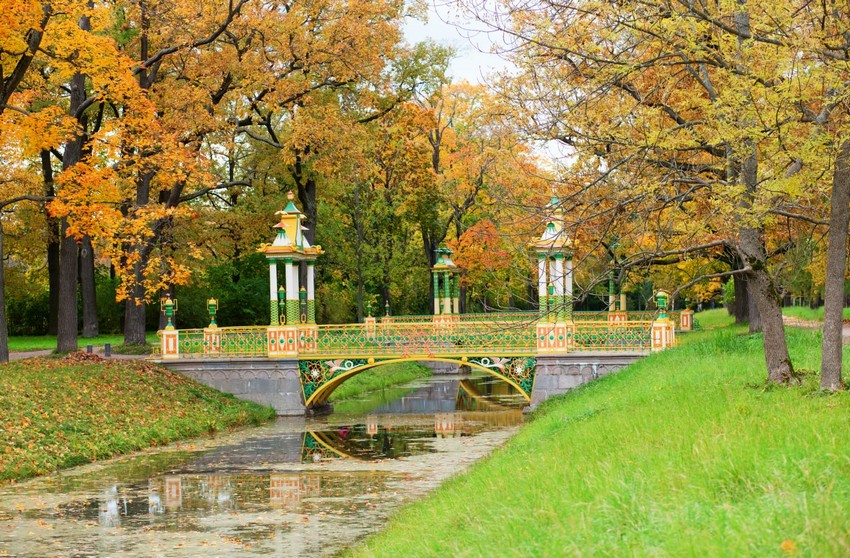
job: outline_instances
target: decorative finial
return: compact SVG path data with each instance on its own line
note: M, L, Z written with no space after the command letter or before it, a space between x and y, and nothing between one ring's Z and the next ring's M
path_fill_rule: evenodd
M287 194L287 198L289 201L293 201L295 199L295 195L293 191L291 190L289 190Z

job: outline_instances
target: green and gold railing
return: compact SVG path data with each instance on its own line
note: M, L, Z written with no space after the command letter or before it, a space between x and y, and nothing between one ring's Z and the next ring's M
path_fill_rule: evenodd
M649 351L651 347L651 336L652 320L639 320L611 326L606 322L574 321L574 351Z
M517 312L470 313L466 314L409 315L401 316L385 316L376 318L379 323L430 323L447 319L462 322L496 322L500 323L509 322L529 322L537 320L540 315L536 312Z
M253 326L249 327L221 327L215 329L217 345L211 344L210 330L198 329L179 329L178 348L180 358L234 358L263 357L267 356L268 335L266 326ZM157 350L153 357L160 357L161 351ZM162 337L162 332L158 332L158 336Z
M419 321L405 321L401 318L385 322L353 324L312 325L299 330L297 356L311 358L332 358L434 356L497 354L501 356L531 356L537 353L536 313L522 319L513 315L503 320L491 315L488 321L469 321L459 320L447 322ZM171 358L230 358L267 357L269 348L267 326L248 327L219 327L215 329L187 329L177 331L177 355ZM587 319L587 315L579 314L572 327L572 351L643 351L650 350L652 321L645 319L612 324L605 320L605 313L596 313L597 320ZM153 358L163 357L158 346Z
M318 325L318 339L314 348L303 351L304 355L325 357L338 356L356 357L361 356L441 355L485 353L496 351L501 355L531 355L535 353L536 341L532 322L495 321L459 321L450 323L414 322L393 321L388 323L366 324Z

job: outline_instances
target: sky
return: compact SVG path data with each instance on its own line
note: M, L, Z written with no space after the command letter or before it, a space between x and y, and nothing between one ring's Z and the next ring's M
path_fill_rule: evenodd
M497 55L489 52L492 36L482 33L474 34L471 38L469 32L457 28L449 22L458 22L467 27L474 28L475 24L461 19L456 10L449 10L445 3L438 0L438 2L430 1L428 20L426 24L409 17L404 29L405 38L412 44L430 39L439 44L453 47L457 55L450 65L449 74L456 81L468 81L472 83L483 83L487 74L497 70L508 68L510 64Z

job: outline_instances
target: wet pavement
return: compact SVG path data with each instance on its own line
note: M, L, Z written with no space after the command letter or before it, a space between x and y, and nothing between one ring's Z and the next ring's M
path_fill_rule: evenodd
M25 556L325 556L333 555L381 527L402 504L420 497L504 443L522 423L522 398L503 382L490 378L442 377L419 380L415 384L338 406L338 413L318 419L282 418L272 424L213 439L175 445L126 458L90 465L0 489L0 555Z

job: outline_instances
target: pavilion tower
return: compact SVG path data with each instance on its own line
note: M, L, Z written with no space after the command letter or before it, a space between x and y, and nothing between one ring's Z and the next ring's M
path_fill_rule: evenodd
M289 354L297 349L297 331L298 326L316 326L315 281L315 261L323 252L320 245L311 246L304 234L303 215L294 204L294 195L291 190L287 195L288 203L284 209L275 214L280 216L280 220L275 226L277 233L272 243L261 248L269 263L270 293L270 315L269 356ZM300 262L306 262L306 285L300 285ZM281 263L283 267L283 285L279 281L279 269ZM278 343L278 339L285 342L283 346Z
M572 345L573 324L572 319L573 281L572 241L565 228L564 216L560 200L553 196L546 208L549 218L541 237L528 247L536 254L538 271L539 319L537 329L538 349L542 351L551 350L568 350Z

